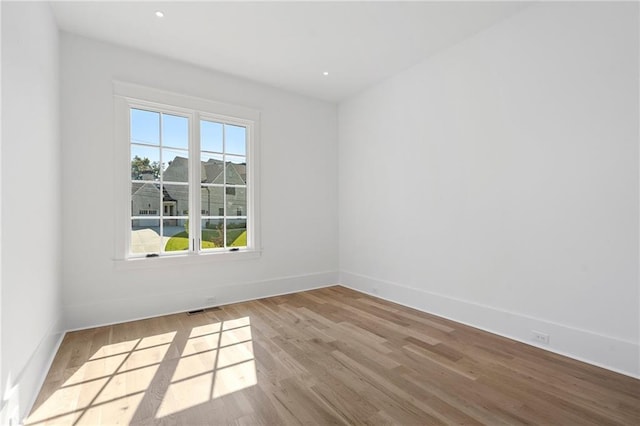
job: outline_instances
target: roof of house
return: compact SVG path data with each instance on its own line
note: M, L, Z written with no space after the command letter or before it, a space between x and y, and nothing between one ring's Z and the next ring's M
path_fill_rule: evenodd
M224 175L223 170L225 167L223 161L209 158L206 162L201 160L201 183L223 184ZM188 158L177 156L170 163L168 167L163 171L163 180L166 182L188 182ZM226 161L226 183L233 185L246 185L246 164L238 164ZM174 201L178 198L181 199L186 197L176 194L179 192L188 192L188 187L185 185L177 185L165 184L163 188L163 201ZM149 185L159 192L159 185L158 181L133 181L131 185L131 194L143 195L143 186Z

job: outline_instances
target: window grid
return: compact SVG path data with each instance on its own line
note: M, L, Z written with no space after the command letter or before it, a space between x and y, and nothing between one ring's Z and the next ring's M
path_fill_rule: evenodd
M176 115L188 120L187 133L188 149L165 142L165 119L166 115L175 116L174 112L154 108L130 106L130 124L129 142L132 164L130 225L132 236L129 248L130 255L160 255L181 252L197 253L201 251L236 250L240 247L247 248L247 237L250 230L248 219L249 202L246 176L249 130L246 125L207 118L201 119L196 111L192 116ZM172 160L166 155L171 152L185 155L188 167L203 167L196 158L202 163L204 157L221 158L221 181L201 180L200 187L200 197L194 197L195 192L188 189L194 186L192 176L183 182L174 179L167 180L167 163L177 160L177 156ZM131 115L134 110L158 114L157 128L158 142L135 139L132 134L133 121ZM148 172L145 180L141 175L133 176L134 148L155 149L158 153L156 177L150 182ZM200 149L202 145L202 135L196 132L189 131L194 123L200 124L204 122L211 122L221 126L222 134L222 147L220 151ZM153 185L158 189L158 208L149 204L134 210L135 191L133 187L138 186L138 190L145 185ZM158 247L154 251L149 245L134 249L134 228L142 229L153 228L151 220L158 230ZM242 155L227 154L227 125L242 130ZM212 189L221 189L222 207L218 207L216 216L209 200L207 206L202 205L202 189L206 189L209 196ZM184 186L186 193L195 199L189 201L189 210L180 207L167 188ZM179 224L184 226L186 237L182 245L176 245L173 240L184 237L181 232L171 235L175 230L164 231ZM242 184L230 181L230 168ZM198 207L192 211L200 213L189 215L192 207ZM240 165L244 173L240 173L237 169ZM215 229L211 229L211 222L215 223ZM197 220L196 224L187 224ZM239 190L242 197L237 196ZM200 238L192 238L196 234Z
M132 207L131 225L133 230L133 224L137 222L139 228L144 230L144 224L148 225L150 221L157 221L158 235L156 250L152 250L150 245L144 245L144 252L152 251L157 254L167 252L164 242L165 236L165 229L172 223L178 224L189 219L187 215L180 215L180 209L175 201L164 200L169 196L168 188L184 186L188 194L188 182L165 180L165 164L170 160L164 157L169 150L182 155L189 161L189 150L176 145L165 143L165 116L188 120L188 116L178 115L173 112L168 112L146 108L131 107L130 112L131 127L133 127L133 115L135 111L145 113L157 115L157 122L155 130L157 134L157 143L152 140L142 140L133 138L130 128L130 148L138 147L150 151L157 151L156 167L159 169L153 173L154 180L144 179L132 179L132 198L134 198L133 187L136 183L141 186L150 185L156 188L158 193L156 202L159 208L151 208L150 202L147 209L139 209L139 216L134 216L135 211ZM186 140L190 140L191 136L187 125L186 132ZM180 250L174 249L169 251L185 251L186 248ZM131 151L129 157L134 157ZM148 170L144 174L149 175ZM150 158L149 163L153 164ZM146 210L147 214L142 214ZM129 251L133 251L131 246Z
M213 220L217 225L218 232L222 234L218 236L221 240L225 248L236 245L240 237L236 229L244 229L247 233L247 217L246 213L247 207L246 202L247 187L245 179L244 185L230 183L229 170L236 167L231 159L235 159L246 168L247 129L243 128L244 134L244 142L243 151L245 155L229 155L228 152L227 126L233 126L237 128L242 128L242 126L205 118L200 121L201 129L204 123L213 124L220 126L221 133L220 150L201 149L200 154L201 158L214 158L218 156L221 158L222 166L221 174L222 178L222 184L208 182L202 186L206 188L216 188L221 189L222 207L217 207L218 215L213 215L214 209L203 208L202 211L207 211L210 213L201 217L205 224L205 228ZM244 204L244 215L238 215L238 205L231 206L231 197L234 201L236 197L236 188L243 188L245 197ZM240 220L244 220L244 228L235 226L230 227L231 219ZM210 250L205 244L205 239L202 239L201 244L201 250ZM230 240L230 233L234 234Z

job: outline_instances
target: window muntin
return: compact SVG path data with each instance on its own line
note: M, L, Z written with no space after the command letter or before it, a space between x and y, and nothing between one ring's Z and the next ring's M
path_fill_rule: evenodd
M130 115L131 201L131 232L129 253L133 255L163 254L169 252L185 252L189 244L178 243L174 240L187 239L183 232L189 216L179 214L184 210L188 210L189 202L188 169L189 147L189 117L158 110L154 110L131 107L129 111ZM177 164L183 165L182 170Z
M207 118L200 120L200 156L202 160L201 193L203 199L206 191L207 202L206 207L201 210L209 212L201 216L203 227L200 250L209 250L221 247L228 248L247 247L247 222L246 218L247 192L247 127ZM229 219L234 216L234 220Z
M194 111L179 113L159 106L141 105L129 102L129 141L131 169L130 191L131 195L129 251L128 257L158 255L211 253L242 249L252 249L253 235L249 212L251 208L250 189L247 182L249 149L254 122L244 119L235 119Z

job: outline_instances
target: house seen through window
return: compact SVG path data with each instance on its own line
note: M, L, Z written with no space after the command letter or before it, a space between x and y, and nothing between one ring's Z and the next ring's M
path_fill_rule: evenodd
M220 118L195 111L174 111L146 106L129 106L130 166L130 255L136 256L225 251L247 247L251 239L248 213L251 201L248 197L250 186L247 170L251 123Z

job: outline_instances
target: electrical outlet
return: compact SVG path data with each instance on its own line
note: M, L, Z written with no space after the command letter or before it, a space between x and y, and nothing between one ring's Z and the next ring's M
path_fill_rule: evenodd
M549 345L549 335L538 331L532 330L532 339L536 342Z

